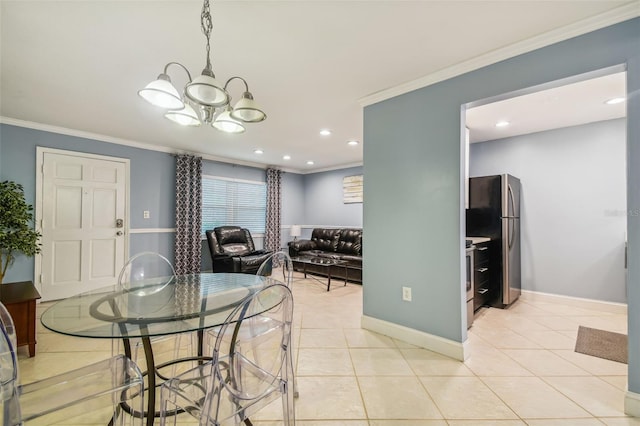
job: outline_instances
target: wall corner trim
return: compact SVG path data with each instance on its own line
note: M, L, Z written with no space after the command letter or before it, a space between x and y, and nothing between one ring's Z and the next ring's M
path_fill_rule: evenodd
M625 396L624 409L625 414L631 416L640 418L640 394L631 391L627 391Z
M460 361L463 361L469 357L469 349L466 341L462 343L451 340L400 325L364 315L361 318L361 328L378 333L433 351Z
M358 100L361 106L365 107L419 89L426 87L507 59L575 37L640 16L640 0L636 0L612 10L574 23L486 53L470 59L450 66L420 78L373 93Z

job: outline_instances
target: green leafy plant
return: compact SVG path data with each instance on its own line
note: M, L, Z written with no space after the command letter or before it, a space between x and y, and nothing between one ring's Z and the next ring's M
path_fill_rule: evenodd
M0 285L9 267L10 267L18 253L31 257L40 252L40 248L39 239L41 234L32 228L31 224L33 220L33 207L26 202L22 185L16 183L11 181L5 181L0 184Z

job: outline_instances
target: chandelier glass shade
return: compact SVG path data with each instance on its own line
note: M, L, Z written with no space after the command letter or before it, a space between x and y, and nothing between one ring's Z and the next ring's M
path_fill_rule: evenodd
M257 105L251 93L247 91L243 93L242 97L235 105L231 113L231 117L241 121L253 123L256 122L260 122L266 119L266 115Z
M207 41L206 46L206 65L201 74L193 80L186 66L176 62L170 62L165 65L164 72L154 81L148 84L145 88L138 91L139 96L151 104L167 110L164 115L168 119L176 123L187 126L198 126L203 123L210 124L216 129L229 133L241 133L245 131L244 123L256 123L266 120L266 114L256 103L245 79L237 76L231 77L223 84L215 76L212 70L210 58L210 40L212 28L212 22L209 7L209 0L204 0L201 18L201 27ZM170 65L175 65L183 69L188 77L188 82L184 87L181 95L173 85L167 72ZM232 107L228 87L231 81L236 79L241 80L244 84L244 91L240 100Z
M167 74L160 74L157 80L151 82L143 89L138 92L141 97L153 105L163 108L170 109L182 109L185 105L178 92L172 84Z
M224 132L231 133L244 133L245 129L244 125L239 121L231 117L231 112L229 107L228 109L219 114L215 119L212 124L213 127Z
M197 126L201 125L199 117L195 111L190 105L186 104L184 108L180 110L171 110L165 113L165 117L170 120L182 125L189 126Z

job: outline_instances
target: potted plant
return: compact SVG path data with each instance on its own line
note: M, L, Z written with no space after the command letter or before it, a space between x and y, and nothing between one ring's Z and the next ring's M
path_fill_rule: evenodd
M31 257L40 252L40 248L39 239L42 235L32 228L31 224L33 220L33 207L26 202L22 185L16 183L11 181L5 181L0 183L0 285L7 271L19 253Z

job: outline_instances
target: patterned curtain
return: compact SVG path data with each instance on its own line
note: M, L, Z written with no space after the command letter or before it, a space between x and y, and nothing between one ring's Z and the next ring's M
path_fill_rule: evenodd
M201 192L202 180L202 158L188 155L176 155L176 235L174 253L174 268L178 275L201 272L201 222L202 196Z
M280 251L281 225L281 171L274 169L266 169L267 177L266 181L267 185L266 227L265 232L264 249L274 251Z

